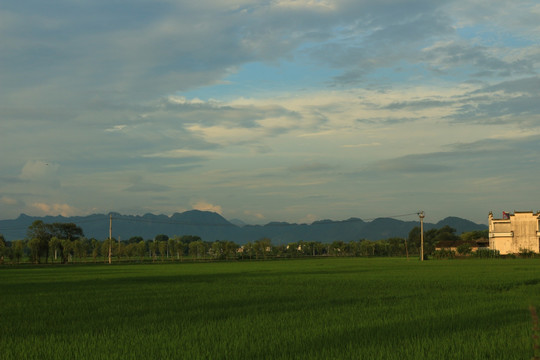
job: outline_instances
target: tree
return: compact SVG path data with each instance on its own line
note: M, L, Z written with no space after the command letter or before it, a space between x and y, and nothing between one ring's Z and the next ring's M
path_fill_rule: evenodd
M198 259L200 257L205 255L205 244L201 241L203 240L197 240L197 241L190 242L188 246L189 248L189 252L192 257L194 256Z
M472 248L471 244L467 243L463 243L457 247L457 252L461 255L468 255L472 253Z
M135 243L128 243L125 247L124 252L128 259L129 260L131 260L131 258L136 256L137 252L137 244Z
M192 258L194 257L198 257L197 249L197 245L195 241L193 242L191 242L188 244L189 254Z
M159 241L157 242L163 241L167 242L169 238L168 235L164 234L160 234L155 236L154 241Z
M206 256L210 246L210 243L206 242L204 242L201 240L196 242L198 247L198 252L201 256L204 259Z
M231 241L227 241L225 244L225 257L231 259L231 258L236 259L237 257L237 252L239 247L238 244L235 243Z
M420 245L421 241L421 230L419 226L416 226L409 232L407 241L408 245L409 252L419 254Z
M373 256L375 253L375 249L374 245L372 241L366 240L365 239L360 242L360 252L362 256Z
M389 247L387 241L383 240L378 241L374 242L374 255L377 256L388 256L389 254Z
M254 246L250 241L243 246L243 254L245 254L249 257L250 261L255 253Z
M21 259L24 253L24 241L22 240L16 240L13 244L13 255L14 257L17 261L17 263L20 263L20 259Z
M212 256L216 259L223 259L225 255L224 254L224 245L226 244L218 240L214 241L211 246Z
M460 236L463 241L469 242L473 242L480 239L488 239L489 237L489 230L472 230L474 231L465 232Z
M137 245L137 253L139 257L141 262L143 261L146 254L147 248L146 242L143 240L141 240Z
M315 242L315 246L314 244L315 249L315 251L314 249L316 255L322 255L326 254L326 249L325 244L324 244L320 242Z
M58 257L58 250L59 252L62 248L61 241L55 236L49 240L49 249L53 254L53 263Z
M1 233L0 235L0 264L3 264L4 262L4 257L6 253L6 251L7 245L4 237Z
M424 247L426 254L432 254L435 250L435 246L440 243L451 244L456 244L461 238L455 234L456 230L447 225L439 229L432 229L426 232L425 236Z
M73 241L78 239L84 235L82 229L73 223L59 223L47 224L40 220L35 220L29 227L27 233L28 239L38 239L39 243L37 261L39 261L42 256L45 256L45 261L48 262L49 254L49 242L52 237L56 237L59 239L65 239L69 241Z
M40 262L40 255L41 243L40 239L36 238L33 238L28 241L28 247L30 251L30 257L32 262L36 264Z
M347 243L344 243L343 248L343 255L348 256L354 256L355 254L356 245L354 241L351 241Z
M13 262L14 264L14 258L15 258L14 254L14 250L13 247L6 246L4 249L4 257L10 260L12 264Z
M100 252L100 242L96 239L92 239L91 242L92 256L94 263L97 262L97 258Z
M81 261L85 261L89 247L89 241L85 238L84 237L76 240L72 242L74 256L78 258L80 262Z
M202 240L199 236L189 235L184 235L181 237L181 241L186 244L188 244L192 242Z
M343 241L339 240L332 242L332 244L330 246L330 254L336 256L340 256L345 255L345 244Z
M27 232L27 236L29 240L29 247L31 245L31 251L32 261L40 262L40 257L44 255L47 263L49 255L49 241L52 237L51 229L50 225L46 224L41 220L35 220L29 227Z
M121 259L121 257L126 255L126 251L125 246L122 242L118 241L119 242L115 242L116 251L116 255L119 262Z
M255 252L257 259L260 254L265 260L267 254L271 249L271 240L268 238L263 238L256 241L255 240L254 247Z
M177 255L177 259L181 260L182 261L183 256L185 253L185 245L182 241L182 238L176 237L174 237L174 243L175 241L174 248L175 250Z
M140 241L144 241L144 239L140 236L135 236L131 237L128 241L128 243L132 244L133 243L139 243Z
M460 240L460 237L455 234L456 230L447 225L445 225L445 226L437 230L436 231L436 235L434 241L435 243L439 241L456 241Z
M342 253L341 255L344 256L354 256L356 249L356 244L354 241L350 241L348 242L343 242Z
M176 239L172 238L169 238L167 244L167 255L168 259L170 257L174 258L175 249L176 245Z
M387 240L389 248L388 250L390 256L401 256L405 255L405 239L397 237L393 237L395 238L390 238Z
M315 256L316 254L316 242L310 241L311 242L306 242L306 253L312 256Z
M61 241L62 249L62 263L66 264L67 263L68 263L70 259L71 259L73 263L73 256L72 252L74 251L74 245L71 240L66 239L62 239Z
M76 240L84 236L82 228L78 227L75 223L52 223L54 224L47 225L50 232L52 236L55 236L61 239L66 239L72 241Z
M114 256L114 250L113 241L115 240L110 239L106 239L101 243L101 247L100 252L104 259L104 262L108 262L109 250L110 248L111 253L111 257Z
M161 260L164 261L164 257L166 254L168 242L168 238L167 241L158 241L158 248L161 256Z
M154 240L155 241L151 241L148 243L148 247L152 257L152 261L154 262L155 261L157 257L158 247L158 243Z
M289 257L297 257L299 250L298 252L299 245L297 242L293 242L286 245L286 252Z

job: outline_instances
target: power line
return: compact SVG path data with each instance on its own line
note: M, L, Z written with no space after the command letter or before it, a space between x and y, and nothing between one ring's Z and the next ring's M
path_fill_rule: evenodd
M364 219L364 221L372 221L377 219L386 218L395 218L406 217L414 215L418 215L420 213L418 212L413 212L415 213L410 213L397 215L387 216L380 216L380 217Z

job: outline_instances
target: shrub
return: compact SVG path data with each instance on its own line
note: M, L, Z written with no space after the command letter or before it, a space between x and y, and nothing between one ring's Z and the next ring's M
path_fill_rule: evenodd
M488 248L484 249L481 248L471 254L474 256L480 258L498 258L500 257L500 253L498 250L486 249Z
M472 248L471 244L467 243L463 243L457 247L457 252L461 255L467 255L471 253L472 252Z
M531 258L535 257L535 252L531 250L522 248L520 248L519 251L519 256L525 258Z
M433 257L436 259L448 259L455 258L455 251L446 249L440 249L442 250L437 250L433 253Z

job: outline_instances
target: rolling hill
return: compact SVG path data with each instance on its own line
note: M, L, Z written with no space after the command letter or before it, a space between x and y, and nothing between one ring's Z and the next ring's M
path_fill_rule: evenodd
M41 220L46 223L60 222L65 223L74 223L82 228L86 237L103 240L109 237L109 216L112 215L112 233L114 238L126 240L134 236L140 236L146 239L152 239L159 234L165 234L169 236L196 235L201 237L204 241L229 240L240 244L266 237L271 239L274 244L284 244L297 241L316 241L327 243L337 240L347 241L363 239L378 240L393 237L406 237L412 228L419 225L419 221L403 221L391 218L378 218L371 221L364 221L358 217L340 221L321 220L308 224L301 224L282 222L271 222L265 225L236 225L214 212L192 210L181 213L176 213L171 216L148 214L141 216L114 214L96 214L79 217L48 216L42 217L35 217L22 214L14 220L0 220L0 232L9 241L25 238L28 227L34 220ZM487 225L479 224L457 217L448 217L435 224L424 222L425 231L434 228L438 228L448 225L457 230L457 234L474 230L487 230Z

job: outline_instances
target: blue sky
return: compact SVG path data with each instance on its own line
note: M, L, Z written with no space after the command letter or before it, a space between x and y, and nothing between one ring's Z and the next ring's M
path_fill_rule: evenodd
M540 5L534 1L335 0L135 1L128 2L55 0L47 2L6 0L0 6L0 218L9 219L24 213L31 215L82 215L115 211L128 214L160 213L169 214L194 209L215 211L229 219L237 218L249 223L266 223L271 221L310 222L321 219L371 218L426 211L426 221L434 222L451 215L486 223L488 212L539 210L540 146Z

